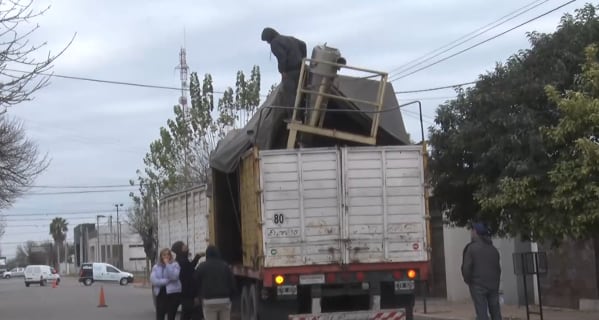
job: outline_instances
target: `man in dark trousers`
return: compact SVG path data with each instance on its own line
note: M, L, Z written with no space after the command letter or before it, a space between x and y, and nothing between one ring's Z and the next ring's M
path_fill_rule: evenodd
M295 103L295 98L299 81L300 71L302 61L307 55L306 43L303 41L291 36L281 35L274 29L268 27L263 29L261 39L270 44L272 54L274 54L278 62L278 70L282 76L283 101L284 107L293 107ZM293 111L289 108L286 114L290 115Z
M182 309L181 320L191 320L202 319L202 314L201 305L197 307L194 306L194 299L197 294L198 288L194 280L194 272L199 260L203 255L198 253L190 263L189 258L189 250L187 245L181 241L177 241L172 246L172 250L176 255L176 260L180 267L179 279L182 285L181 301Z
M489 312L492 320L502 320L499 299L499 288L501 272L500 261L500 256L498 250L493 246L489 229L484 223L474 223L472 226L472 240L464 249L463 253L462 274L465 282L469 287L475 310L477 320L489 320Z
M235 289L235 282L233 274L230 268L225 261L221 260L217 248L211 245L206 250L206 260L200 264L196 271L195 277L200 287L198 298L203 307L204 315L205 320L230 320L231 316L231 305Z

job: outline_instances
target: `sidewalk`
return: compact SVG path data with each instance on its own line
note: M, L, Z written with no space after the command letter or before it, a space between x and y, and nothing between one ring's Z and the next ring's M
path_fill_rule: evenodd
M415 307L415 320L475 320L474 311L471 303L452 303L445 300L436 298L427 301L427 313L423 314L423 306L421 298L418 300ZM575 310L554 308L550 307L544 307L543 312L544 320L595 320L599 319L599 312L583 312ZM504 320L526 320L526 311L525 307L521 307L508 305L502 305L502 315ZM534 320L540 319L540 315L531 315L529 319Z

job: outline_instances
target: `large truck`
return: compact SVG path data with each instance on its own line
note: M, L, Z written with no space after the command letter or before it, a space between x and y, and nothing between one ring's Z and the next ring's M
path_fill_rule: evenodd
M386 319L390 320L413 319L416 287L427 280L430 272L430 231L426 187L426 150L424 145L413 145L406 132L392 85L386 81L386 73L376 73L382 77L378 82L369 77L347 76L335 74L346 63L336 51L322 46L313 52L313 59L306 59L302 67L298 96L304 93L314 112L303 112L304 120L297 120L299 98L289 122L289 111L279 107L282 100L279 87L274 90L244 128L230 131L218 144L210 159L212 173L210 186L192 196L182 193L163 198L160 205L159 243L170 243L177 240L195 241L189 247L204 248L206 241L217 246L223 259L229 263L236 277L240 296L235 305L243 320L269 319ZM189 214L189 199L198 196L206 200L195 200L203 212L197 217ZM308 88L320 88L318 94Z

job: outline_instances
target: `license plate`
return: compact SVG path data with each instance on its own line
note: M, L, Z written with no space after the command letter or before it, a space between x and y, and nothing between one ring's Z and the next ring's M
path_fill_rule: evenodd
M324 274L314 274L312 275L300 275L299 282L303 285L320 284L324 284L325 282L325 278Z
M277 295L280 296L284 296L297 295L297 286L291 285L283 285L277 287Z
M410 290L410 291L415 289L415 285L414 281L409 280L406 280L402 281L395 281L395 291L406 291Z

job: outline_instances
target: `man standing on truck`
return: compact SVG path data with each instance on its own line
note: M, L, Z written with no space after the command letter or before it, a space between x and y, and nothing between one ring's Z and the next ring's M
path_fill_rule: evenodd
M500 256L498 251L493 245L488 227L482 223L474 223L472 226L472 240L464 249L463 253L462 274L465 282L469 287L474 306L477 320L489 320L489 312L492 320L502 320L499 299L499 285L501 273L500 260Z
M235 291L235 285L233 273L225 261L221 260L217 248L211 244L206 250L206 261L202 262L196 271L196 280L199 286L199 299L203 307L204 316L205 320L230 320L231 308L232 299Z
M302 59L307 57L307 52L306 43L303 41L291 36L281 35L273 28L268 27L263 29L261 36L262 40L270 44L272 54L274 54L278 62L278 71L280 72L282 80L281 80L283 92L283 106L288 107L293 107L295 103L295 98L299 81ZM292 114L292 109L287 109L288 116Z
M201 305L200 305L198 310L194 310L194 298L197 294L198 289L194 281L194 272L199 260L203 255L198 253L190 263L189 258L189 248L183 241L178 241L173 244L171 249L176 255L176 260L180 267L179 278L182 285L181 301L182 309L181 320L192 320L198 317L193 317L195 311L201 315L202 314Z

